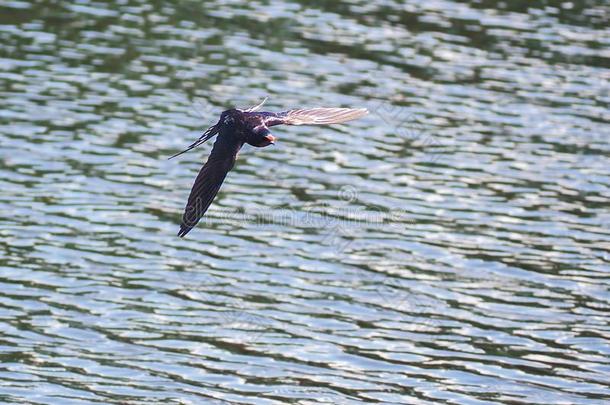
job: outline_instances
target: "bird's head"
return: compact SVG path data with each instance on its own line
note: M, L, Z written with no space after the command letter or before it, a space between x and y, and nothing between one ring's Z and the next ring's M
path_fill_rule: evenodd
M247 140L247 143L253 146L258 147L265 147L274 144L276 139L271 133L268 128L264 127L255 127L250 133Z

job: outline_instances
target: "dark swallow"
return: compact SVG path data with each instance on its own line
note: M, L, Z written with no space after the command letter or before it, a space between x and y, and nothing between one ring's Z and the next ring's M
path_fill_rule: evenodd
M231 109L222 112L220 119L217 123L205 131L201 137L183 151L173 155L170 159L188 151L202 144L213 137L218 135L207 161L199 172L191 191L186 206L178 236L183 237L196 225L203 216L216 196L227 174L233 167L240 149L246 143L256 147L264 147L274 144L276 138L271 134L269 127L283 124L290 125L324 125L340 123L360 118L368 113L367 109L327 108L297 109L277 113L257 111L265 104L266 99L258 105L245 110Z

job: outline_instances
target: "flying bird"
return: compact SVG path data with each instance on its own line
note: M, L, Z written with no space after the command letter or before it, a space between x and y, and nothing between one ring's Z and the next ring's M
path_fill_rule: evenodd
M276 139L268 128L278 125L324 125L340 123L360 118L368 113L366 109L332 108L295 109L277 113L260 111L267 98L259 104L244 110L234 108L222 112L220 119L217 123L206 130L199 138L186 149L170 157L170 159L189 151L217 135L217 137L207 161L201 169L192 187L184 212L178 236L183 238L198 223L208 209L218 192L228 172L233 168L239 151L245 143L257 147L265 147L274 144Z

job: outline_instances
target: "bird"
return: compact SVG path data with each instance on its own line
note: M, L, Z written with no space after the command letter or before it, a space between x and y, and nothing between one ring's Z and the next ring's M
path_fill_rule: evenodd
M322 107L305 109L294 109L276 113L272 112L259 111L267 101L266 97L261 103L253 107L245 109L232 108L222 112L219 121L214 125L210 127L194 142L184 150L173 155L169 159L174 158L193 149L214 137L217 136L207 161L200 170L191 189L183 215L178 236L182 238L194 228L207 211L220 189L229 171L233 168L240 150L245 143L258 148L274 145L276 140L269 128L278 125L327 125L341 123L362 117L368 113L367 108L326 108Z

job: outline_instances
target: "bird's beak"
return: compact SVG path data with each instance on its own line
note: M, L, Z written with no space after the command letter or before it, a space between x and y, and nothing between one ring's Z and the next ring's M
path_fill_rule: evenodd
M265 137L265 139L270 143L268 144L274 145L275 143L276 138L272 135L271 134L267 134Z

